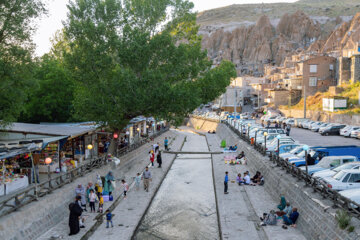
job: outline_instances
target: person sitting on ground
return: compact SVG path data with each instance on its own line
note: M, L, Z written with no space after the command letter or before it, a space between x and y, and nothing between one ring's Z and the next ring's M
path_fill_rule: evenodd
M245 185L250 185L251 184L251 180L249 175L247 171L246 173L245 171L243 180Z
M231 151L236 151L237 149L237 144L233 145L235 146L230 146L229 149Z
M284 225L282 227L285 229L287 229L287 225L288 226L296 227L296 222L299 216L299 213L297 212L297 208L294 207L292 210L292 212L289 217L287 215L281 216L283 217Z
M281 211L283 211L285 209L286 205L286 201L284 196L281 196L280 203L281 204L276 207Z
M214 134L216 134L216 131L214 130L211 132Z
M209 135L211 132L209 129L208 131Z
M282 211L278 211L276 212L277 216L281 217L285 215L290 216L291 212L292 212L292 208L289 202L288 203L287 201L286 206Z
M260 225L262 226L271 225L276 225L277 223L277 218L274 210L271 210L269 214L265 213L264 212L263 218L260 218L261 222L262 221Z
M258 178L261 174L258 170L255 175L253 175L255 176L251 178L251 180L253 183L257 183L257 182L259 179Z
M238 184L239 185L243 184L244 183L244 179L242 178L240 172L237 176L236 181Z
M239 159L243 159L241 158L245 157L244 151L243 151L235 158Z

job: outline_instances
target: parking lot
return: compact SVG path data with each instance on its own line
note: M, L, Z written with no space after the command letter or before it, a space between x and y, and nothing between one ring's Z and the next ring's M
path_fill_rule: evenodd
M359 139L343 137L344 136L323 136L316 132L313 132L309 130L293 127L290 132L290 136L299 142L303 144L306 144L310 146L332 146L351 145L355 145L360 146L360 141Z

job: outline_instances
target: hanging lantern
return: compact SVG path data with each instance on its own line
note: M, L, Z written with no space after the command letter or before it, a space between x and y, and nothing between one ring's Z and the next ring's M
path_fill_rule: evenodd
M114 133L113 136L114 139L117 139L118 138L118 134L116 133Z
M90 144L86 147L90 150L93 149L93 145Z
M50 163L51 165L52 159L50 157L46 157L48 158L45 158L45 164L49 165Z

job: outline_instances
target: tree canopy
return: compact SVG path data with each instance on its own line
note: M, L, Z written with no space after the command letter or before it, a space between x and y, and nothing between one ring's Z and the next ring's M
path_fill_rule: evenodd
M230 82L230 78L236 76L235 67L229 62L224 62L214 68L207 57L207 53L201 47L201 37L197 35L196 15L191 12L193 4L184 0L130 0L126 1L114 0L73 0L68 6L69 10L68 19L65 23L65 33L70 51L64 53L65 64L76 83L74 106L78 115L110 126L114 128L120 128L127 124L130 119L139 115L151 116L168 120L177 120L181 119L201 104L213 100L222 93Z
M0 126L1 126L11 121L15 121L23 109L23 105L27 97L27 88L31 86L33 82L33 69L32 52L33 46L30 38L35 26L31 20L38 17L45 12L44 5L40 0L0 0L0 97Z

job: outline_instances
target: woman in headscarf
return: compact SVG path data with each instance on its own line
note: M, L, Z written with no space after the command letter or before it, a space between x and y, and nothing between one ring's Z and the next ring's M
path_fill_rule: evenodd
M75 201L76 202L70 203L69 208L70 212L69 219L69 223L70 231L69 235L73 235L77 234L80 230L79 222L79 218L81 215L83 210L82 209L77 202L82 199L81 198L80 196L76 196Z
M114 190L112 183L112 181L115 181L115 179L111 171L109 171L109 172L105 177L104 191L109 193L109 195L111 195L113 190Z
M159 151L157 157L157 159L158 167L161 168L162 162L161 151Z
M79 184L77 188L76 187L75 192L76 196L80 196L81 198L81 204L85 211L87 211L86 208L86 193L85 188L81 185L83 184Z
M278 205L278 209L281 211L283 211L285 209L286 205L286 201L284 196L281 196L281 198L280 205Z

